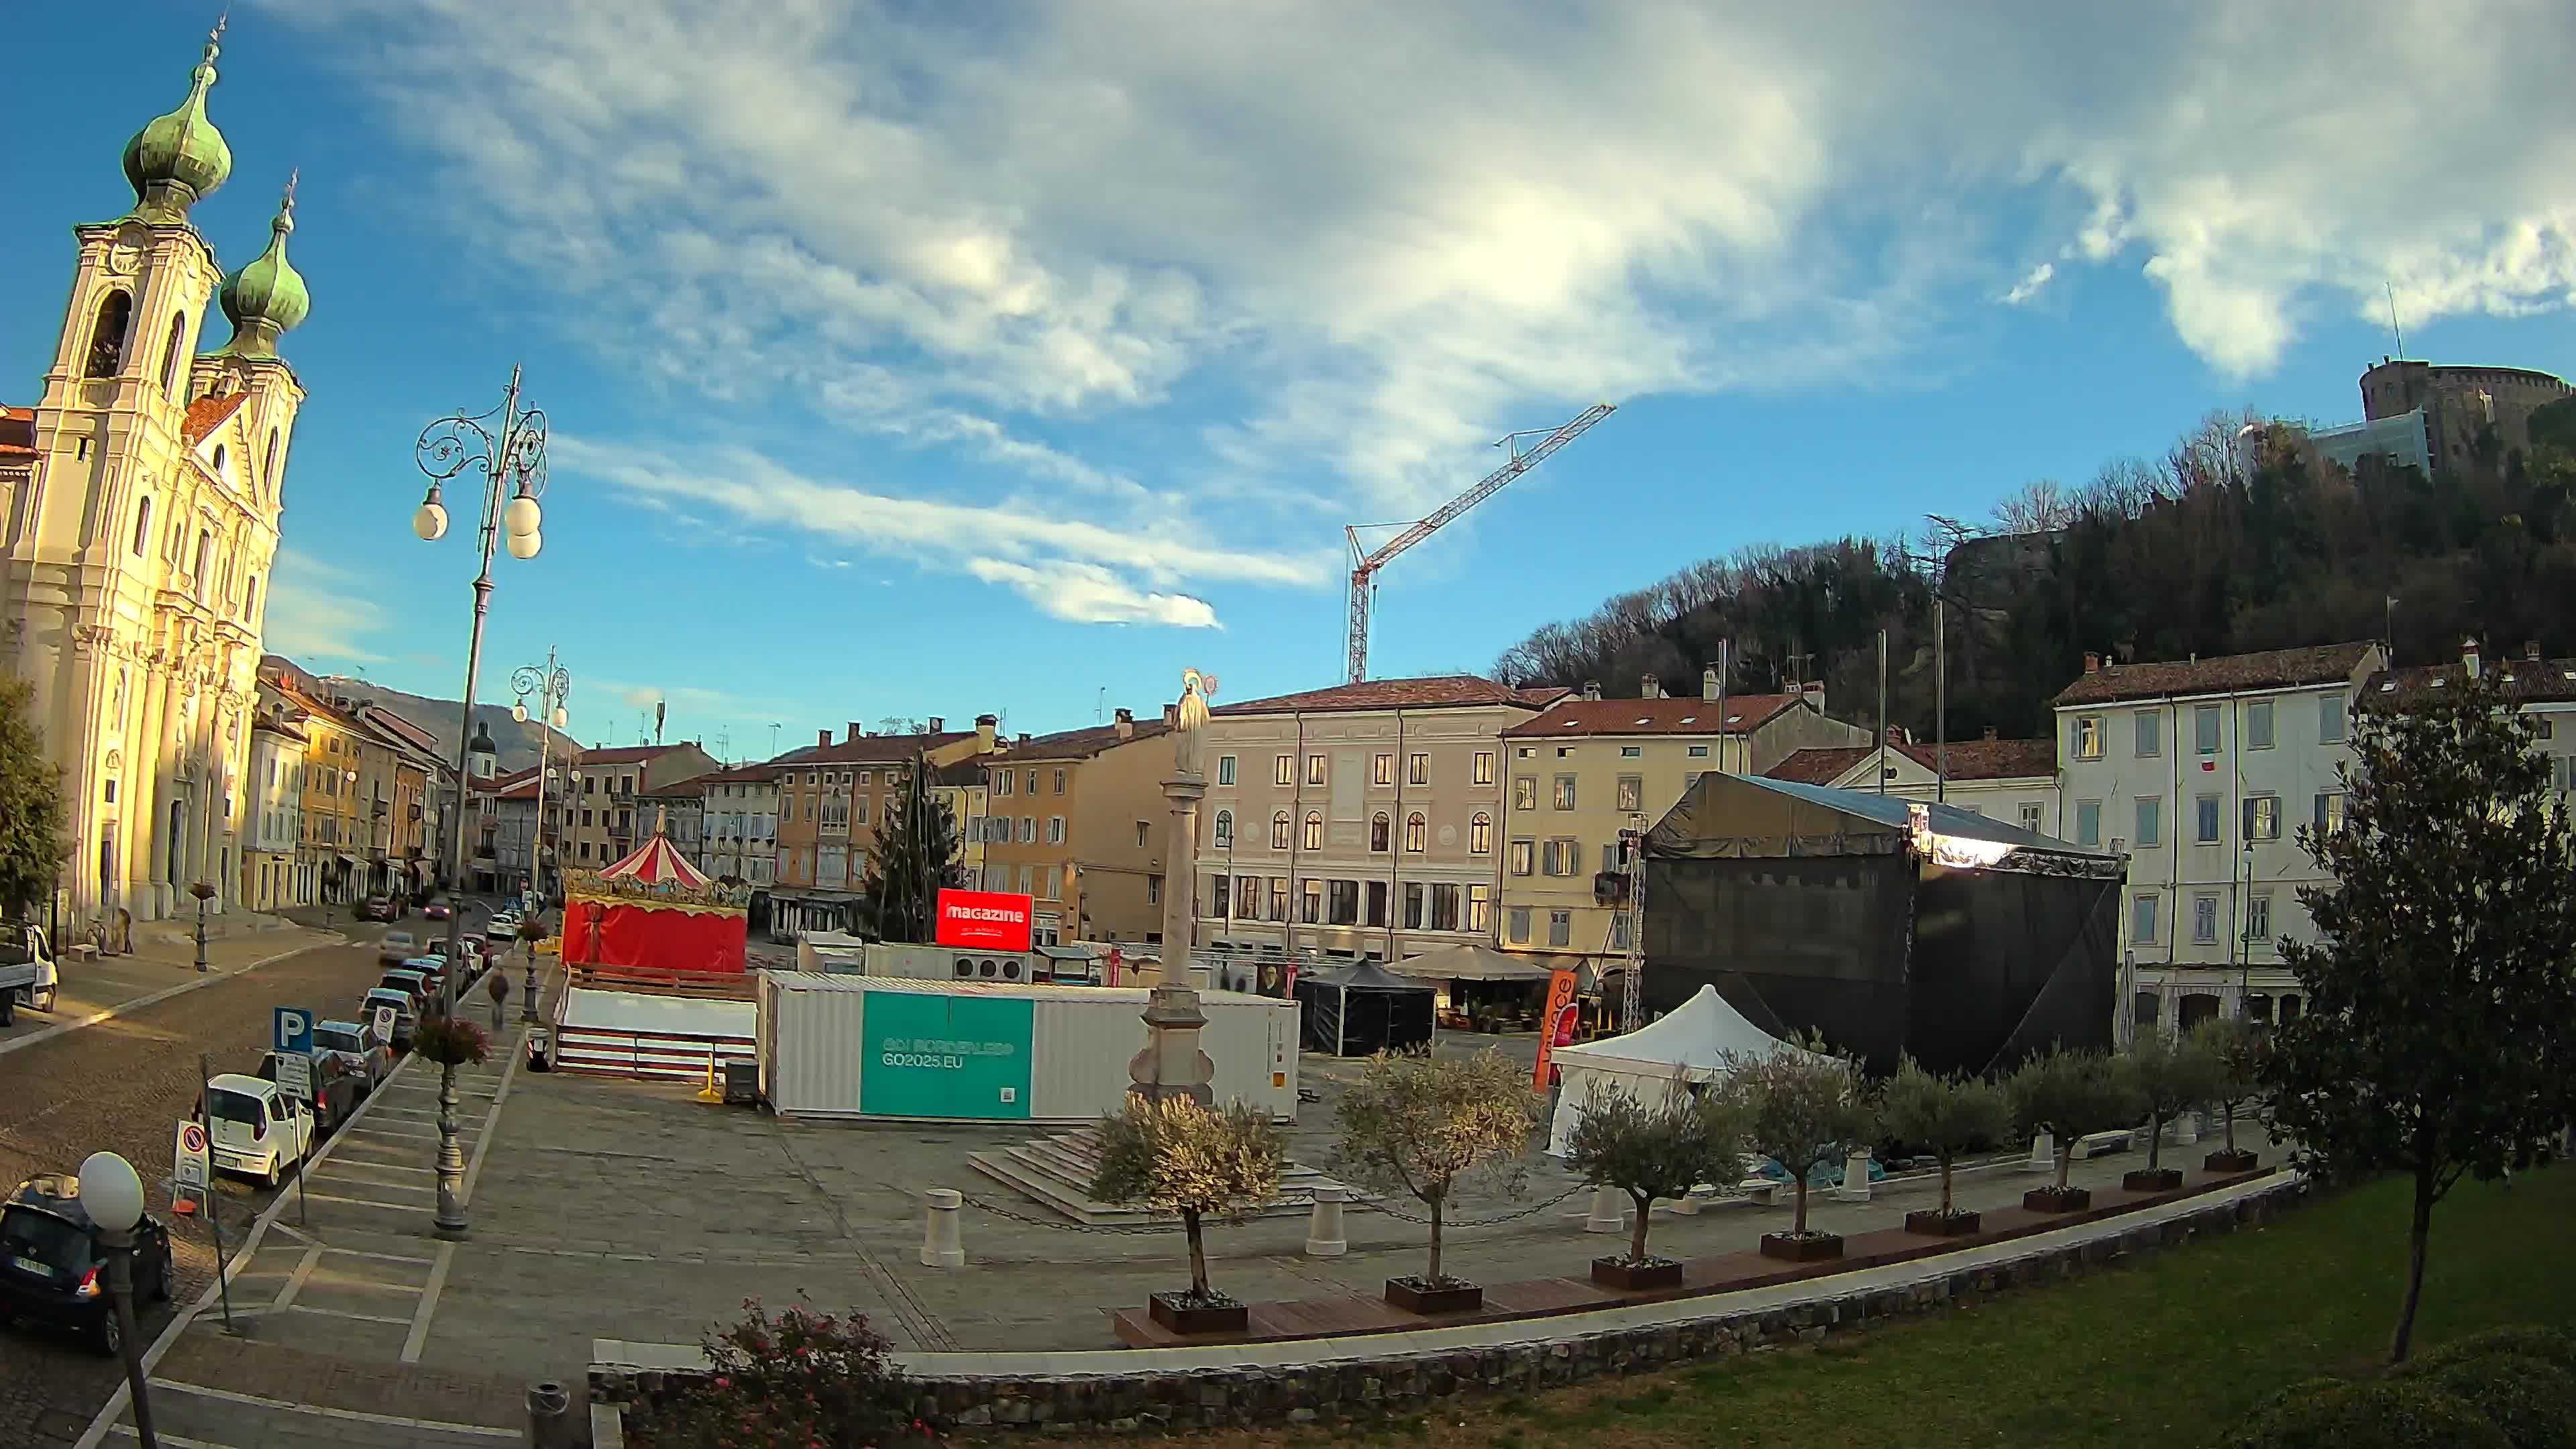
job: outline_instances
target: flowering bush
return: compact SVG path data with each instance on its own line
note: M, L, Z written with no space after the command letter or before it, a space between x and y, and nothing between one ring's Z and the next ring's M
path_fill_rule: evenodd
M490 1039L482 1027L465 1018L450 1016L424 1016L414 1028L412 1050L425 1059L445 1067L480 1064L489 1056Z
M796 1446L800 1449L862 1449L929 1433L913 1416L900 1372L889 1360L890 1344L858 1313L835 1317L792 1304L772 1317L756 1298L745 1300L745 1317L702 1341L714 1374L649 1410L640 1431L629 1431L628 1442L660 1449L731 1449L735 1446Z

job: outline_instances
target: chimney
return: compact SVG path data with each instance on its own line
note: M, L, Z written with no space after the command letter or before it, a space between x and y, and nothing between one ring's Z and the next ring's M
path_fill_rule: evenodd
M1028 744L1033 736L1026 732L1022 732L1017 736L1016 743L1019 745L1024 746Z
M1702 700L1712 702L1719 700L1721 693L1720 675L1715 666L1704 668L1702 679Z
M1132 710L1122 707L1114 711L1113 726L1119 739L1124 740L1132 739L1134 735L1134 720ZM1177 706L1170 706L1175 712Z
M2464 639L2462 647L2462 659L2464 671L2467 678L2474 679L2480 677L2480 657L2478 641L2473 637Z
M1822 680L1806 682L1796 691L1821 714L1825 708L1825 686Z
M864 737L866 733L860 722L851 721L846 724L846 741L855 741Z
M1890 724L1885 727L1883 744L1892 745L1901 745L1907 742L1903 728L1898 725Z
M986 713L977 715L975 722L979 753L988 753L995 747L998 723L997 715Z
M2101 656L2097 653L2088 651L2083 655L2084 673L2090 675L2098 672L2101 664Z
M818 729L818 747L827 747L833 742L828 729Z
M944 733L945 721L944 717L933 716L928 719L928 733L935 735Z
M1178 702L1171 702L1164 705L1162 712L1162 721L1167 728L1176 728L1178 724ZM1127 711L1121 710L1121 716L1127 715Z
M2528 640L2524 646L2524 659L2537 662L2542 659L2541 647L2538 640Z
M1641 676L1640 697L1644 699L1658 699L1664 697L1659 678L1656 674L1649 673Z
M1598 701L1601 697L1601 686L1599 680L1586 680L1583 686L1582 698L1587 701Z
M1998 737L1997 726L1987 725L1983 732L1983 739L1990 742L1996 741Z

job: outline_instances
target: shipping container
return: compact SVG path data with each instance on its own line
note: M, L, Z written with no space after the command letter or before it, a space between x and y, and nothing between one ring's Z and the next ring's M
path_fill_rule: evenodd
M773 972L762 975L757 1032L762 1097L782 1116L1051 1123L1092 1121L1124 1100L1132 1058L1146 1046L1146 989L966 982ZM1215 1065L1214 1092L1220 1103L1240 1098L1280 1120L1294 1120L1298 1098L1298 1006L1293 1002L1233 993L1204 993L1200 1045Z

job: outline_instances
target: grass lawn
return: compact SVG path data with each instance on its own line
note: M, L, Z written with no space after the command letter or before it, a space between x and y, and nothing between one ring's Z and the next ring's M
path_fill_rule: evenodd
M1755 1354L1522 1397L1470 1396L1444 1402L1417 1421L1198 1436L1201 1447L1402 1443L1444 1446L1693 1446L1780 1441L1806 1448L2048 1444L2053 1449L2203 1446L2281 1386L2321 1373L2365 1372L2383 1356L2400 1296L2409 1185L2388 1181L2314 1202L2263 1230L2239 1232L2041 1288L2017 1288L1983 1305L1829 1338L1820 1348ZM2520 1321L2576 1327L2576 1167L2522 1176L2512 1187L2463 1182L2437 1211L2415 1347L2420 1351L2480 1327Z

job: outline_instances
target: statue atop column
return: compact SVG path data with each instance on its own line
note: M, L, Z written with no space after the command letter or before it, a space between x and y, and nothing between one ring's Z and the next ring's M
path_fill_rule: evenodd
M1185 779L1203 779L1204 732L1209 722L1209 710L1206 700L1216 692L1217 680L1213 674L1203 674L1194 668L1185 668L1183 672L1183 692L1177 704L1174 732L1175 769L1178 776Z

